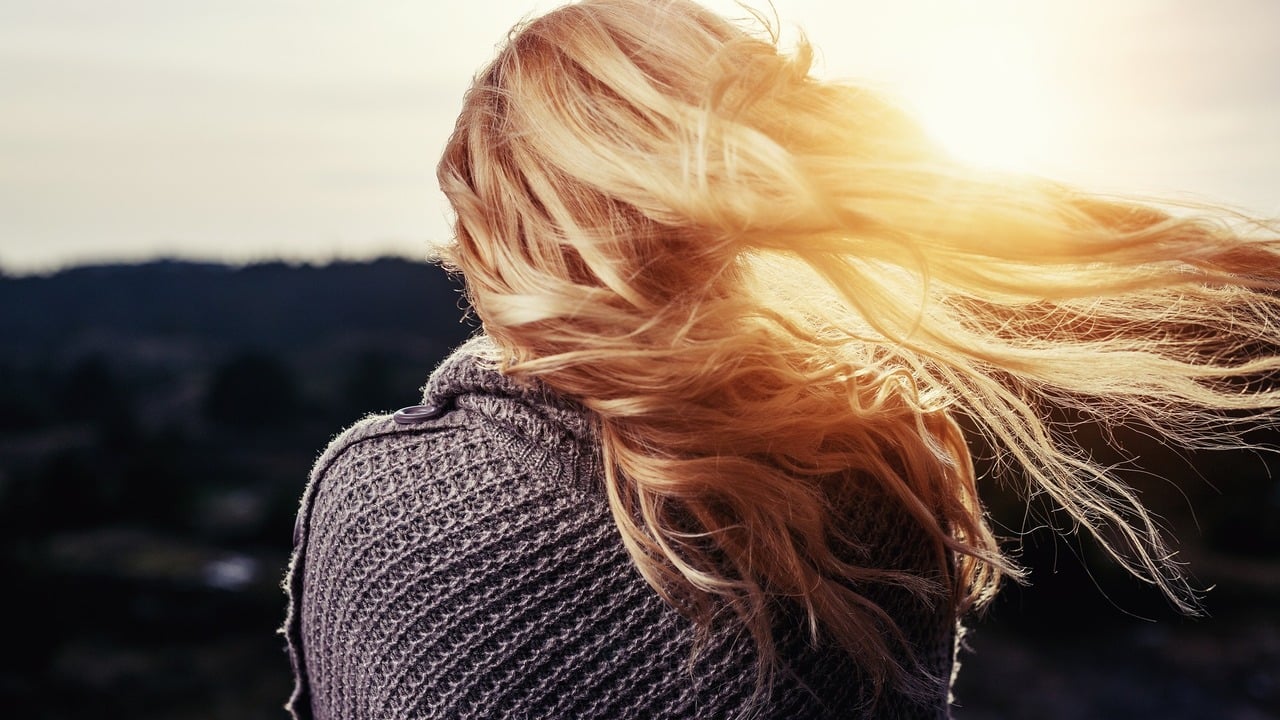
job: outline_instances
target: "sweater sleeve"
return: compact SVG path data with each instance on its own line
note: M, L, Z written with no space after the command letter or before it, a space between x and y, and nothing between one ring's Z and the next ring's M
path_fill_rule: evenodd
M309 682L302 637L302 612L303 586L306 573L306 552L316 494L333 462L346 451L366 439L393 431L394 425L387 416L373 416L365 419L342 432L328 445L314 465L303 493L293 530L293 548L283 585L287 601L286 618L279 632L285 637L287 653L292 667L294 686L285 708L294 720L309 720L314 717L311 707Z
M301 515L301 540L290 575L291 617L286 629L297 668L292 710L297 718L352 718L517 717L522 715L557 717L605 717L622 712L620 696L566 693L566 670L612 675L615 682L651 668L615 668L616 654L631 650L627 636L609 637L603 629L634 622L656 634L663 633L665 608L636 575L614 531L604 500L567 482L556 454L502 430L485 426L451 427L447 421L399 431L377 421L352 429L316 465ZM675 652L670 662L651 663L654 668L679 664L683 657Z

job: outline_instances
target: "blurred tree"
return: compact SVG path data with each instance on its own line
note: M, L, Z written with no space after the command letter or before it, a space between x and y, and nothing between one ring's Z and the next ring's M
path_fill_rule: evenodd
M107 359L100 354L93 354L77 359L65 373L58 389L58 405L62 417L69 420L95 420L107 413L111 407L123 403L123 393L120 384Z
M404 394L396 384L394 364L386 353L374 350L364 350L349 361L345 369L340 392L339 409L342 422L349 422L357 417L368 413L393 409L404 401Z
M92 354L76 360L61 378L57 390L58 413L61 420L92 425L104 446L114 449L127 450L133 447L139 439L139 428L133 399L128 389L120 379L107 358L100 354Z
M0 360L0 432L31 430L46 426L53 419L54 411L49 396L46 379L30 369L22 368L11 362Z
M59 450L48 456L36 472L18 491L15 499L22 507L22 516L14 520L37 534L67 529L75 529L102 524L111 520L110 512L114 484L109 468L105 467L96 451L81 448Z
M192 463L190 442L180 431L166 430L153 437L147 437L122 459L121 479L117 498L119 519L131 521L148 528L187 532L194 523L193 516L197 496L204 478L199 474L200 467Z
M301 409L301 398L293 372L284 362L274 356L259 352L245 351L232 357L214 369L203 405L205 414L212 421L226 426L240 428L258 428L280 425L298 416Z

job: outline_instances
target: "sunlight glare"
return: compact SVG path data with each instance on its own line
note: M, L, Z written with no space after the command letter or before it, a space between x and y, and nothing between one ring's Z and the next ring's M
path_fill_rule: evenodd
M1044 163L1062 137L1058 124L1063 115L1054 105L1052 94L1053 82L1026 35L1015 33L1015 25L1000 27L970 27L938 37L927 73L905 90L926 130L958 159L977 166L1003 170L1031 172Z

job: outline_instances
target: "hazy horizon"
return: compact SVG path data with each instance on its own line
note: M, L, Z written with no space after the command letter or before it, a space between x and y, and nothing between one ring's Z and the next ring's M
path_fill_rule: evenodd
M560 3L513 0L439 8L423 2L347 3L336 0L223 0L215 12L193 0L131 0L107 5L87 0L0 0L0 82L7 108L0 118L0 269L9 274L44 272L69 265L166 257L239 263L270 259L307 263L392 255L419 259L448 234L444 202L434 183L434 163L453 123L465 86L515 20ZM1280 4L1262 0L1130 0L1119 2L977 0L967 3L915 0L892 3L773 0L787 39L801 27L818 48L820 76L859 79L899 96L943 143L970 160L1045 175L1109 192L1168 194L1230 204L1257 214L1280 216L1280 45L1271 39L1280 23ZM729 15L743 15L730 0L705 3Z

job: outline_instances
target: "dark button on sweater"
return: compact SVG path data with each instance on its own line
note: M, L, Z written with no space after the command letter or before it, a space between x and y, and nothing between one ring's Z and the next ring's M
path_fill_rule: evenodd
M438 417L442 414L443 410L441 406L434 404L422 404L403 408L395 412L392 419L399 425L410 425L414 424Z

